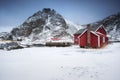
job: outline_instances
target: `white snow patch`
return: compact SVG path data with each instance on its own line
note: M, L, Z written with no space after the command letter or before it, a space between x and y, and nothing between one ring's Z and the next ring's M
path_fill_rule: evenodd
M78 30L83 28L83 26L79 25L76 24L71 21L65 19L66 22L68 26L67 32L72 35L78 31Z

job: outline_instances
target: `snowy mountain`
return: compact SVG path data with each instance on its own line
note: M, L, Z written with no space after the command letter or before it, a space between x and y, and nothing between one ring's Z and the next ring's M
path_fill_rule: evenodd
M110 34L110 40L120 40L120 11L119 13L109 16L106 18L102 20L91 24L93 26L98 26L102 24L104 25L106 30L108 33L109 36Z
M73 32L74 34L77 30L77 28L73 25L68 25L62 16L59 14L53 9L47 8L45 8L41 11L39 11L34 14L31 16L26 20L25 21L23 24L13 29L11 32L13 36L13 39L16 40L28 41L28 40L32 42L40 40L38 41L43 42L50 40L52 38L57 38L64 39L72 41L73 37Z

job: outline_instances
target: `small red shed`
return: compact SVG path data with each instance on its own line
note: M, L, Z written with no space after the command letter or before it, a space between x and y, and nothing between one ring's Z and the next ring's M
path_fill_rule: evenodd
M75 44L79 44L80 47L85 47L100 48L104 46L104 45L108 43L108 41L107 32L105 30L103 25L96 27L97 26L91 27L90 25L86 25L88 26L84 29L79 30L78 32L74 34L74 42Z

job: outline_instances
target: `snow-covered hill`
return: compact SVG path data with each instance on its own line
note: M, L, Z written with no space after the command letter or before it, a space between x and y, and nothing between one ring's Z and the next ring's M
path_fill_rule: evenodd
M51 39L52 38L57 38L69 40L73 40L73 32L74 34L77 30L77 25L73 25L66 23L66 22L62 16L53 9L47 8L45 8L41 11L39 11L34 14L31 16L26 20L25 21L23 24L13 29L11 32L13 36L13 39L17 40L20 39L23 41L28 41L28 40L32 42L38 41L39 39L40 43L41 41L44 42L45 42Z
M66 47L62 48L64 47L36 47L21 49L8 51L0 50L0 80L120 80L120 61L120 56L119 51L120 47L120 43L115 43L113 44L109 44L106 48L102 49L87 49L79 48L79 46Z

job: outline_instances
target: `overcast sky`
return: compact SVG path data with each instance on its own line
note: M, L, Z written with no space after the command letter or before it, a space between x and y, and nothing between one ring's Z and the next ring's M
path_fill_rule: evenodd
M21 24L30 16L36 12L43 9L44 8L49 8L54 9L59 13L65 18L69 20L75 22L73 23L84 24L94 22L102 19L110 15L115 13L120 12L120 0L0 0L0 26L17 26Z

